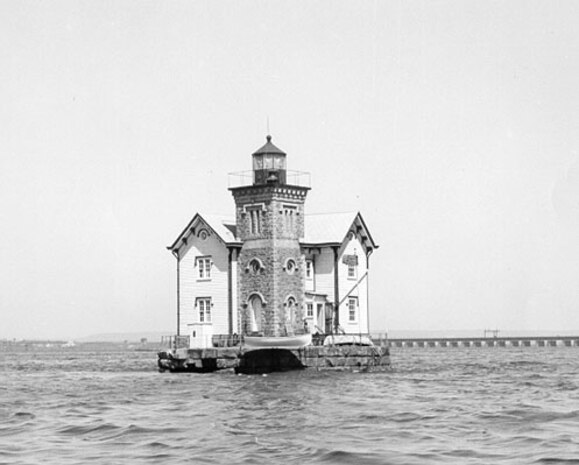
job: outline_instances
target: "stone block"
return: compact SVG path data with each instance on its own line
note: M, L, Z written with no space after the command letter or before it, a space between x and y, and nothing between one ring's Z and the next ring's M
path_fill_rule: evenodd
M319 347L313 346L308 346L303 349L304 358L305 357L309 359L310 358L318 358L319 356Z
M189 359L185 362L185 366L188 368L193 367L200 369L203 367L203 360L199 359Z
M331 368L335 367L334 360L334 358L330 358L322 357L324 358L320 358L317 364L318 367L320 368L324 367L325 368Z
M218 350L213 348L208 348L210 349L203 349L202 356L201 358L206 359L216 359L218 356Z
M225 348L219 349L218 356L218 358L231 359L238 359L240 351L239 348L233 347L229 348Z
M342 367L346 366L346 364L347 358L343 357L336 357L332 358L333 367Z
M323 349L320 354L320 356L327 358L328 357L338 357L342 356L343 353L339 346L321 346Z
M199 359L203 358L203 349L188 349L187 352L187 357L190 359Z
M217 361L217 368L220 369L224 369L233 368L237 367L239 363L239 359L232 359L230 358L226 359L222 358L218 358Z
M349 357L344 359L345 363L345 366L352 367L360 367L367 366L368 364L368 358L358 357Z

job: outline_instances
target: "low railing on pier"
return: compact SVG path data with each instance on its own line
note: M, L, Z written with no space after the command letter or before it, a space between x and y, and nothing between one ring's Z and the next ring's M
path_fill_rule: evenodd
M190 344L190 336L174 335L168 336L161 336L161 345L163 348L174 349L174 350L184 348L189 348Z
M236 334L216 334L211 337L211 344L213 348L224 347L235 347L240 345L243 341L243 336ZM191 340L190 336L178 336L172 335L161 337L161 347L175 350L190 347ZM380 336L358 333L353 333L339 332L336 336L352 336L358 338L369 338L375 345L388 346L388 340L385 334ZM317 332L312 335L312 345L317 346L323 346L327 337L333 335L329 333L325 333ZM298 331L295 335L304 334L302 331Z

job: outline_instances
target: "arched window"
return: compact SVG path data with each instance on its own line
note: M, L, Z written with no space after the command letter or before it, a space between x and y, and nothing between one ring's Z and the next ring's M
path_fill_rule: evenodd
M262 330L263 304L263 299L257 294L253 294L249 300L249 328L250 332L261 332Z
M296 316L296 308L297 310L296 300L293 296L289 296L286 301L285 306L285 327L287 335L293 335L295 326Z
M254 274L258 274L263 272L264 268L264 267L262 263L259 259L255 258L249 262L248 269L250 271Z

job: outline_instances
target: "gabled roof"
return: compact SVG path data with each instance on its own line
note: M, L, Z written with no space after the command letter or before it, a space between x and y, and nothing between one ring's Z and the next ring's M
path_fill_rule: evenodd
M186 241L188 236L194 233L195 229L199 224L203 224L213 231L221 241L227 245L241 245L241 243L236 236L236 226L235 219L227 216L202 214L197 213L175 240L167 249L172 250L179 247L181 243Z
M379 247L374 241L360 213L355 212L310 214L304 216L304 238L299 242L303 245L312 247L324 245L341 245L352 231L360 234L366 246L374 249ZM242 242L236 235L236 225L234 217L202 214L197 213L176 239L167 249L173 250L179 247L181 243L186 242L188 236L195 233L195 230L199 230L199 225L203 224L212 230L225 245L232 245L241 246Z
M335 243L342 243L347 234L357 213L347 212L343 213L305 214L305 229L304 238L302 242L310 244Z
M335 213L313 214L305 215L305 231L303 240L299 241L304 245L314 246L317 245L341 245L351 231L359 233L364 240L366 246L374 249L379 247L374 241L360 213L358 212L347 212L343 213Z

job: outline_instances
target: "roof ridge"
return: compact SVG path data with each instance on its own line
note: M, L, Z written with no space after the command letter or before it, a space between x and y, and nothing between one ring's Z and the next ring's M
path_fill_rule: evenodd
M348 214L357 214L360 212L353 210L349 210L351 211L332 212L328 212L308 213L304 214L307 216L325 215L329 215Z

